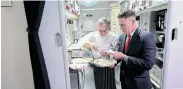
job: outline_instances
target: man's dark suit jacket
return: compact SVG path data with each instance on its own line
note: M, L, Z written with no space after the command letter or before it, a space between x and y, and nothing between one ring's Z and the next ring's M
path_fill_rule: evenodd
M132 37L126 53L124 53L124 49L127 35L121 35L119 38L119 51L127 55L128 56L128 60L126 62L124 61L121 62L120 71L120 78L122 85L127 87L122 89L151 89L152 85L150 79L149 71L152 67L154 65L156 54L156 46L153 34L152 34L149 32L142 30L138 28L137 28ZM120 62L119 60L118 62Z

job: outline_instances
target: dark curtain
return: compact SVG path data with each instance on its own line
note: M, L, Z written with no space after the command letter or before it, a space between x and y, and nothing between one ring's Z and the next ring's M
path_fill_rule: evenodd
M45 62L43 55L43 53L41 47L40 40L38 34L40 25L43 12L45 3L45 1L24 1L24 4L26 15L28 26L27 30L28 34L29 47L30 53L31 62L32 66L34 82L35 89L51 89L49 81L46 67Z

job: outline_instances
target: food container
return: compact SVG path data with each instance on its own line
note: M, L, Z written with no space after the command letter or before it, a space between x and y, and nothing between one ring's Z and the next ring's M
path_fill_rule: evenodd
M113 59L106 59L102 58L100 59L96 59L90 63L92 63L92 64L98 67L109 67L117 63L117 61Z
M91 63L93 60L93 58L88 58L84 57L82 58L75 58L71 60L71 64L68 66L72 69L87 69L90 61Z
M88 64L88 63L93 61L93 58L88 58L85 57L81 58L76 58L71 60L71 63L74 64Z

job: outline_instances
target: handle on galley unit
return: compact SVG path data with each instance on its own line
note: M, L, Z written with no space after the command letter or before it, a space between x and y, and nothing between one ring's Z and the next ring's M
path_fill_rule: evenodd
M173 41L177 40L178 34L178 32L177 28L173 28L172 31L172 41Z
M61 34L58 32L56 33L55 34L55 45L58 47L62 46Z

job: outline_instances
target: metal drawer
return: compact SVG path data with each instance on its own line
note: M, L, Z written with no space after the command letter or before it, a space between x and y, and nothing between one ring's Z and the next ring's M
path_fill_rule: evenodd
M71 57L83 57L83 52L78 50L73 50L71 53Z
M68 55L69 63L71 60L71 53L72 52L68 51Z
M70 78L71 82L70 80L71 88L72 89L79 89L79 80L78 71L76 70L70 70Z
M155 78L156 82L161 83L162 75L162 70L156 66L152 66L154 67L150 70L150 74Z

